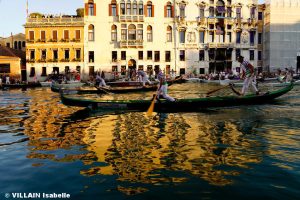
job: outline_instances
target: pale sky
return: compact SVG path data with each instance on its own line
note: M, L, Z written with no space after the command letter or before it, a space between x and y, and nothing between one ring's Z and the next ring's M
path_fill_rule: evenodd
M25 24L26 16L26 0L0 0L0 37L5 37L10 36L11 32L14 34L20 33L20 32L24 33L23 25ZM77 8L83 8L84 0L28 0L29 4L29 13L35 12L39 12L45 14L60 14L60 13L64 14L75 15ZM259 0L259 3L263 3L265 0Z

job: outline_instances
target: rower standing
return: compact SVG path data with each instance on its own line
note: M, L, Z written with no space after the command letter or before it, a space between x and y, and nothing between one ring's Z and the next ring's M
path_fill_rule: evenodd
M165 74L160 70L159 66L155 66L155 69L154 70L157 76L158 81L159 79L159 84L158 88L159 86L157 93L157 99L159 99L159 96L162 95L167 101L171 101L172 102L177 101L172 97L167 94L168 83L167 85Z
M255 79L255 73L253 65L252 65L247 61L245 60L243 56L239 56L238 61L239 62L241 63L242 73L242 79L244 79L243 87L240 94L244 96L248 89L250 84L251 84L257 95L259 94L259 92L256 86L256 81L252 81Z

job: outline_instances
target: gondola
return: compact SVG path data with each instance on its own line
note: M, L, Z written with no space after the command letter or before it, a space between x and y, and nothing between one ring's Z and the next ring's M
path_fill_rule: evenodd
M21 83L23 84L2 84L0 85L0 89L23 89L30 88L41 87L41 84L39 83L31 83L25 84Z
M155 111L159 112L163 111L170 112L180 112L195 111L199 109L203 109L211 107L222 107L242 105L261 104L269 102L285 94L290 91L294 87L292 82L288 87L282 88L278 90L272 91L259 95L251 94L244 96L221 96L201 98L185 99L179 99L174 102L169 102L163 99L155 103ZM86 107L97 110L122 110L143 111L147 110L152 100L95 100L85 99L78 97L76 98L67 96L62 94L61 99L62 103L69 106Z

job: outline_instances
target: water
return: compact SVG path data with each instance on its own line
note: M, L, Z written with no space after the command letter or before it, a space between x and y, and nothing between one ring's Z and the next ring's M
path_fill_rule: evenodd
M5 193L19 192L24 193L34 192L55 193L69 193L72 199L298 199L300 195L300 104L299 85L289 93L271 104L252 106L245 106L211 109L195 113L165 113L149 118L144 113L138 112L110 113L92 113L81 108L67 107L60 103L59 96L48 89L42 88L25 91L14 90L8 91L0 91L0 189L0 199L5 199ZM196 84L170 86L170 95L177 97L196 97L213 88ZM103 96L108 99L150 97L151 93L146 94ZM230 91L221 91L223 95Z

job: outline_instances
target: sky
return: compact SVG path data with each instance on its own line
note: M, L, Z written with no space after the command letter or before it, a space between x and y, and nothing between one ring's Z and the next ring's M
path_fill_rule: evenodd
M20 32L24 33L24 29L23 25L25 24L26 16L26 0L0 0L0 37L6 37L10 36L11 32L14 34L20 33ZM35 12L39 12L45 14L60 14L60 13L64 14L75 15L77 8L83 8L84 0L28 0L29 9L29 13ZM263 3L265 0L259 0L259 3Z
M0 0L0 37L6 37L10 36L11 32L14 34L20 33L20 32L24 33L24 29L23 25L25 24L26 18L26 0ZM83 0L28 0L29 13L35 12L39 12L45 14L60 14L60 13L64 14L75 15L77 8L83 8L84 6Z

